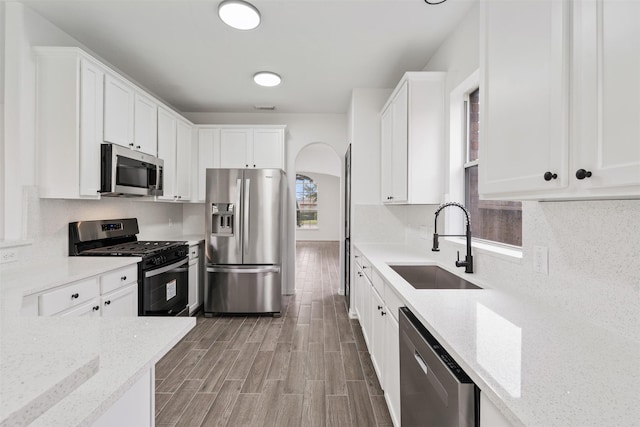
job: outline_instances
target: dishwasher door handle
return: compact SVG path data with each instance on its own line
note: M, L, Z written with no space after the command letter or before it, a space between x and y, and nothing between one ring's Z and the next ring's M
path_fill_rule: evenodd
M428 366L416 348L414 351L414 357L420 367L423 371L425 375L428 375L428 370L429 372Z

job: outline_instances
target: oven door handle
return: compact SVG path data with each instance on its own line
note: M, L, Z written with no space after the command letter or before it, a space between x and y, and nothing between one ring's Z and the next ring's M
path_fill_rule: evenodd
M212 273L249 273L253 274L257 273L280 272L280 267L276 266L271 266L267 267L247 268L225 267L207 267L205 271Z
M161 268L148 271L144 273L144 277L147 278L153 277L164 273L173 270L186 264L188 264L188 258L184 258L186 259L179 261L175 263ZM187 271L187 269L184 270Z

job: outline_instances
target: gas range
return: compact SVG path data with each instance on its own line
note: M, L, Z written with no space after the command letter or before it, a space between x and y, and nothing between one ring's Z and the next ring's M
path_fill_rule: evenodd
M137 241L139 230L136 217L126 219L85 221L69 223L69 256L133 256L142 258L138 265L138 277L139 315L183 315L187 303L188 289L188 250L187 242L165 241Z

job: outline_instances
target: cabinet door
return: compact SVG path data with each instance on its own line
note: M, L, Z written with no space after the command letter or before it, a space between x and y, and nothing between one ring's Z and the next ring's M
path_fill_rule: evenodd
M391 183L392 187L391 202L406 202L408 198L408 142L408 84L406 81L397 94L393 102L392 153L391 152L392 170L392 175Z
M61 317L100 317L100 298L94 298L94 299L63 312L58 315Z
M188 297L189 311L191 315L194 312L200 304L199 297L198 287L199 283L199 271L198 267L199 263L197 257L189 262L189 286ZM196 248L197 251L197 245Z
M252 149L249 153L249 167L264 168L271 168L284 169L284 131L281 129L255 129L253 133L253 140Z
M159 199L168 200L174 200L177 194L176 189L176 156L177 134L177 121L175 115L171 112L162 108L158 108L158 157L164 161L164 168L163 172L164 186L163 196Z
M573 159L571 173L578 189L607 188L640 185L640 77L640 5L638 1L575 1L575 39L573 77L574 83L573 101L575 126L572 155ZM593 172L589 179L577 180L575 174L579 168Z
M399 343L399 325L397 320L390 315L386 316L385 329L384 377L383 386L390 414L393 420L393 425L400 426L400 372Z
M102 317L119 317L138 316L138 284L134 283L125 287L104 295L101 297Z
M80 196L98 197L98 192L100 188L100 170L101 148L103 129L103 114L104 74L103 70L88 60L81 59L81 68L80 109L80 185L79 192Z
M192 130L192 126L188 123L178 119L177 126L176 164L176 194L179 200L189 200L191 197L191 164Z
M158 107L156 102L140 93L135 93L134 120L134 141L136 150L155 156L157 155L157 131Z
M383 369L384 368L385 338L385 322L387 315L386 310L387 310L381 297L376 290L371 288L371 302L370 309L372 318L371 323L370 348L371 358L382 387L384 390L384 381L386 374Z
M389 203L392 201L393 187L392 159L393 153L393 106L391 104L383 113L381 119L381 187L382 203Z
M248 159L249 147L252 143L252 129L222 129L220 135L220 168L245 168L249 167Z
M568 80L569 28L569 2L552 0L524 0L516 2L500 1L481 1L481 113L482 117L479 177L480 198L497 198L510 193L516 198L528 192L552 190L568 186L568 110L569 88ZM545 181L544 176L547 171L556 174L558 178Z
M204 202L206 197L206 169L211 168L220 167L220 161L219 157L220 149L220 129L200 129L198 132L198 156L197 201Z
M134 105L135 93L134 88L122 80L114 76L106 74L105 78L104 93L104 141L134 148Z

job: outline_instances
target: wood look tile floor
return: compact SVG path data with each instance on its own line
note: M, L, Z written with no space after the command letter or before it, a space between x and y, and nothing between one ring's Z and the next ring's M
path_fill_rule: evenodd
M357 320L349 320L344 297L337 294L339 283L339 242L297 242L296 294L283 299L283 315L279 318L252 316L235 317L197 318L197 326L161 360L156 365L156 423L158 427L181 426L287 426L368 427L393 425Z

